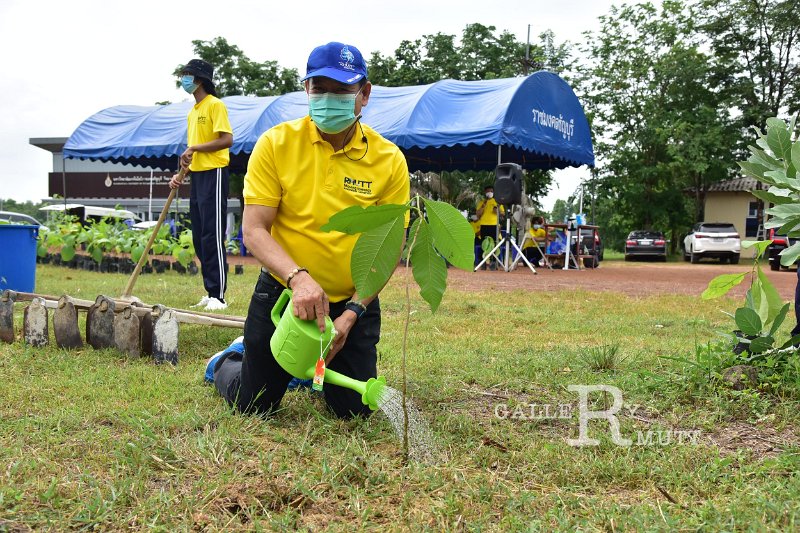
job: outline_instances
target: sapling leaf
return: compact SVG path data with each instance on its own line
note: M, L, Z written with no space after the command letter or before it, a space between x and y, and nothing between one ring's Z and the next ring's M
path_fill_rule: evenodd
M75 254L75 249L73 245L69 244L65 244L61 249L61 253L60 253L62 261L66 262L70 261L74 258Z
M403 204L387 204L385 205L373 205L366 208L359 206L351 206L333 215L325 225L321 226L320 230L326 232L337 231L351 235L362 233L379 227L399 217L404 218L405 214L411 207Z
M780 252L780 265L788 267L795 263L800 257L800 241L793 243L790 247L785 249Z
M415 280L420 287L420 294L430 306L433 313L437 310L446 288L447 268L445 260L434 250L432 237L428 223L421 217L415 221L409 233L409 240L415 239L411 252L412 272Z
M774 342L774 338L770 336L760 336L751 340L748 350L752 353L756 354L761 353L773 348Z
M748 248L755 247L757 252L757 257L761 257L765 251L772 242L772 240L756 241L752 241L746 240L741 242L741 247L746 249Z
M758 277L767 306L768 312L768 319L764 321L764 327L769 326L775 319L784 305L784 303L775 287L759 266L758 269Z
M452 206L444 202L426 199L424 203L435 247L445 259L458 268L471 271L474 264L474 232L468 221Z
M770 155L765 151L751 145L748 147L753 154L748 159L749 162L766 167L769 170L778 170L784 168L781 162Z
M396 267L400 256L405 229L404 217L400 216L379 227L363 232L354 246L351 257L351 271L358 296L364 298L375 295L386 283Z
M131 250L131 258L134 263L138 263L138 262L141 258L144 252L145 246L141 245L135 245Z
M758 335L762 328L762 322L758 314L752 309L745 307L741 308L738 308L735 313L735 321L738 328L746 335Z
M96 263L100 263L102 261L103 253L103 249L98 246L93 246L90 251L90 254L92 258Z
M716 277L710 281L707 287L703 292L701 296L702 299L707 300L723 296L733 288L741 283L747 273L739 273L737 274L724 274Z
M791 154L791 161L795 169L800 169L800 139L799 141L794 142L792 146L790 156Z
M769 335L772 336L775 334L784 321L790 307L790 303L787 302L780 310L776 316L769 331Z
M769 191L756 190L750 191L752 195L766 202L772 203L776 205L780 205L792 202L792 198L790 196L777 194L772 190L778 190L783 191L786 189L781 189L777 187L772 186Z
M791 157L791 137L786 124L783 120L773 117L767 119L767 144L774 154L785 161L784 166Z
M800 345L800 334L799 334L792 337L781 346L781 349L786 349L793 346L797 346Z
M774 168L765 166L759 161L752 157L747 161L737 162L745 175L767 183L771 185L775 185L774 180L765 174L770 170L774 170Z

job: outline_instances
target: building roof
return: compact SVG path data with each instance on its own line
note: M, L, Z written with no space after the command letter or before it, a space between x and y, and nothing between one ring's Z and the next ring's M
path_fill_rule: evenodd
M28 143L53 153L61 153L68 138L66 137L41 137L39 138L30 138Z
M720 181L709 186L706 192L749 192L755 190L766 190L769 188L763 183L758 181L754 178L750 177L742 177L733 179Z

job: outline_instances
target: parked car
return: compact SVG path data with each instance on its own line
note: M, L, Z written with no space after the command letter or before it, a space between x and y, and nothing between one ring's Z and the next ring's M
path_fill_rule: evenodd
M127 222L130 226L141 221L141 217L130 211L122 209L116 209L78 204L54 204L40 208L40 211L47 213L55 212L60 214L65 212L69 215L75 216L80 223L84 225L104 219L117 219Z
M637 257L645 257L654 258L660 261L667 261L666 241L662 232L649 230L636 230L629 233L626 240L624 252L624 257L626 261L630 260Z
M773 228L769 230L769 239L773 241L768 247L766 252L770 265L771 270L777 271L781 269L780 256L781 251L796 243L798 239L788 237L785 235L776 234L777 228Z
M740 257L741 245L740 236L732 223L703 222L695 225L683 241L683 251L684 259L693 263L697 263L703 258L717 258L722 262L727 260L732 264L738 264Z
M0 211L0 224L20 224L38 226L45 230L49 229L33 217L26 214L8 211Z

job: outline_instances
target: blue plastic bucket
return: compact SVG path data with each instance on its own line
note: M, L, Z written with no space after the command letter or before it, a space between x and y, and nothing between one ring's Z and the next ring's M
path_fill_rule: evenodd
M5 224L0 226L0 291L8 289L23 292L33 292L35 287L36 259L38 231L38 226Z

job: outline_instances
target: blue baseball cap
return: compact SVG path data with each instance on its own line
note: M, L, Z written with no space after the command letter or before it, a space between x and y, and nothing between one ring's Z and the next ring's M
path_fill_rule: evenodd
M331 42L314 48L308 59L306 75L300 81L304 81L310 78L319 76L326 77L345 84L354 84L367 77L367 66L360 51L355 46L337 42Z

